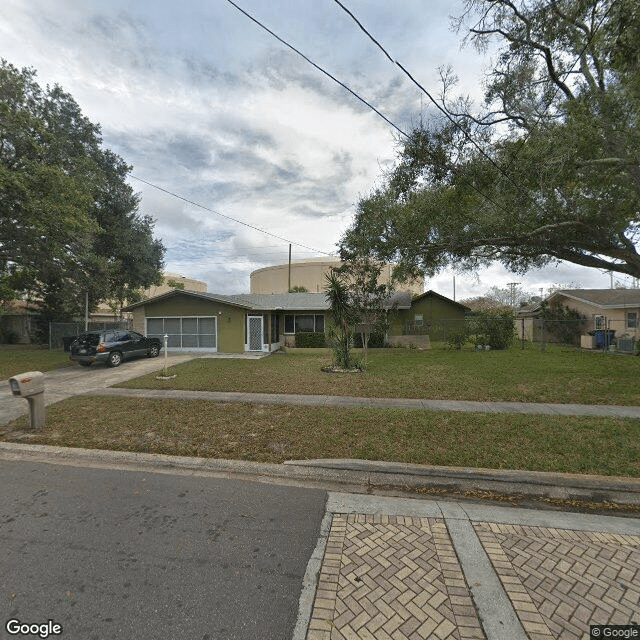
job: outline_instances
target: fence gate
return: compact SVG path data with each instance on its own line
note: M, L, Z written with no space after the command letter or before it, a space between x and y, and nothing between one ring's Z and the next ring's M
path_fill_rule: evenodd
M248 351L262 351L263 345L263 316L248 316L247 321Z

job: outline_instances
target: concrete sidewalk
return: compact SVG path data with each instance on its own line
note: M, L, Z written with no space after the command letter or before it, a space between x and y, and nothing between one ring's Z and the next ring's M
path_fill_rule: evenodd
M321 537L307 570L294 640L417 640L434 639L542 640L591 638L589 625L604 624L629 625L640 620L640 520L486 506L452 502L420 501L330 492Z
M342 396L255 393L239 392L195 391L146 389L110 388L91 389L85 392L92 395L144 398L206 400L221 402L237 402L259 404L284 404L308 406L391 408L422 410L492 413L512 413L550 415L640 418L640 406L557 404L510 402L488 402L395 398L374 398Z

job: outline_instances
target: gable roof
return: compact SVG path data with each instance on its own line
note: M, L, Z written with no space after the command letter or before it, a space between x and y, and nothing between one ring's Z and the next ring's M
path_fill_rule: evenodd
M413 297L412 305L428 297L433 297L457 306L466 311L470 311L470 308L447 297L436 292L432 290L429 290L424 293L414 298Z
M640 289L569 289L555 291L548 299L550 300L556 297L561 296L584 303L592 305L602 309L636 307L640 306Z

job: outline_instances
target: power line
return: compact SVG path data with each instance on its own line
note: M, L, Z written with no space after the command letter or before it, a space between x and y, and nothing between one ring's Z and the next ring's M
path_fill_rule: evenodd
M410 136L401 129L388 118L349 87L317 64L292 45L287 42L267 27L261 22L247 12L231 0L226 1L233 6L244 15L271 35L284 45L297 54L319 71L341 86L357 99L365 105L396 130L402 135L408 138Z
M250 224L217 211L159 186L132 174L128 174L133 178L158 190L195 206L231 221L280 240L287 243L307 249L315 253L319 253L325 255L333 255L333 254L315 249L306 245L288 239Z
M522 189L504 171L463 128L460 124L453 119L446 109L439 104L427 89L423 87L403 65L392 57L385 49L371 34L345 5L339 0L334 0L356 23L359 27L376 45L390 61L403 71L403 72L429 99L438 110L455 126L462 132L464 136L479 152L484 157L517 188Z
M280 42L295 52L317 69L348 91L372 110L405 137L410 139L410 136L396 125L369 103L363 99L346 85L327 72L311 60L248 13L231 0L226 0L242 13L251 20L270 34ZM506 208L494 200L469 181L467 184L482 197L496 207L508 213ZM379 43L365 30L367 34L385 54L389 60L394 61ZM360 26L364 29L355 16L340 3L338 3ZM428 92L423 88L412 78L419 88L433 100ZM400 68L404 70L402 66L397 63ZM495 164L495 162L490 158L488 159ZM440 108L435 101L436 107Z

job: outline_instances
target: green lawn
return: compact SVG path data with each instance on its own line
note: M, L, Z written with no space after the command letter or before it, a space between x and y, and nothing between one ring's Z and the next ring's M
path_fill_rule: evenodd
M640 405L640 358L581 351L574 349L549 346L545 352L530 346L523 351L517 347L504 351L451 350L441 347L426 351L399 349L370 350L368 367L365 373L324 373L322 367L331 364L331 351L319 349L293 349L258 360L198 359L171 369L178 377L169 381L159 381L153 374L118 385L133 388L152 388L306 394L320 394L371 397L405 397L461 400Z
M25 417L0 430L0 439L63 446L248 460L279 463L287 459L350 458L436 465L614 475L640 476L640 420L601 418L435 412L427 411L228 404L202 401L109 398L82 397L70 399L47 408L47 426L41 433L23 432L28 422Z
M8 347L4 346L0 348L0 380L4 380L18 373L29 371L47 371L58 368L71 365L69 358L69 354L61 351L49 351L48 349L36 348L26 348Z

